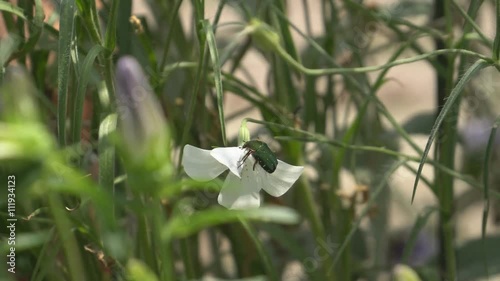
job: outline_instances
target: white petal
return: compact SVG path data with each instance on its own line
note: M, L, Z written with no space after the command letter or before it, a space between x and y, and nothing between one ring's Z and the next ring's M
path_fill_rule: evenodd
M260 205L260 187L257 183L255 177L253 177L254 173L248 171L248 166L251 170L251 165L244 165L247 169L242 171L242 178L238 178L235 174L229 173L225 181L218 197L218 203L223 206L230 209L243 209L258 208Z
M192 178L196 180L201 180L201 181L213 179L219 175L228 168L223 165L211 156L210 150L206 150L202 149L189 145L185 145L183 152L182 164L187 175Z
M238 167L241 159L245 152L241 148L237 147L222 147L220 148L216 148L211 151L211 156L224 165L229 168L232 173L241 179L241 171L242 167Z
M258 180L261 184L263 189L269 194L275 197L281 196L288 191L295 182L300 176L304 168L303 166L294 166L286 163L278 159L278 164L276 170L272 174L266 173L263 169L259 169L259 174L258 172L259 180ZM257 166L256 169L257 172Z

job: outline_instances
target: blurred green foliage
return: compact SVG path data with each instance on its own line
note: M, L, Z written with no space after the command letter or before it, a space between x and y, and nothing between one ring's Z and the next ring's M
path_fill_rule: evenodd
M0 96L0 172L3 183L0 193L0 219L8 225L15 221L15 230L1 228L1 280L209 280L208 275L224 280L381 280L390 273L394 280L479 280L499 273L498 234L486 227L498 227L500 148L494 134L499 123L497 77L500 34L500 1L392 1L387 4L349 0L335 1L240 1L236 0L202 1L165 0L141 2L151 14L132 14L132 0L99 1L70 0L58 1L0 1ZM227 124L251 116L244 122L259 128L252 137L265 139L280 158L294 165L304 165L308 169L288 194L278 199L265 197L265 206L257 210L232 211L218 206L215 199L222 184L220 178L204 184L187 179L179 162L184 144L205 148L239 144L237 131ZM396 119L377 95L390 78L388 71L395 66L408 64L424 60L436 71L436 111L417 115L406 122ZM402 193L391 179L402 170L415 174L414 196L427 187L435 199L430 209L420 211L406 198L398 203L412 226L401 250L392 243L390 221ZM456 123L464 113L487 119L486 136L473 135L472 140L483 144L475 153L475 168L460 172L455 157L457 147L464 142ZM458 246L455 223L462 219L462 210L477 204L483 206L481 236ZM496 16L495 37L490 39L477 19L480 12ZM468 189L462 197L455 195L455 182L466 182ZM419 232L433 231L429 243L418 243ZM291 10L302 13L304 27L297 27L297 19L289 17ZM425 150L416 142L415 135L429 135ZM435 178L421 174L424 164L434 167ZM345 173L354 179L353 191L345 191ZM15 253L15 275L8 260ZM243 105L235 113L229 101ZM255 73L264 75L266 81L255 81ZM486 70L492 73L488 81L481 80ZM417 189L419 179L426 184ZM420 256L419 264L410 258ZM411 153L400 150L408 146Z

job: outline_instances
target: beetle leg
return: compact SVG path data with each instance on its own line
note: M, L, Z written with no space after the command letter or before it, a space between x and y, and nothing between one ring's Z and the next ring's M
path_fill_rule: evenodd
M256 160L255 161L253 167L253 171L255 171L256 164L259 162Z
M239 163L238 168L241 167L246 160L252 152L253 151L249 150L240 161L240 165Z

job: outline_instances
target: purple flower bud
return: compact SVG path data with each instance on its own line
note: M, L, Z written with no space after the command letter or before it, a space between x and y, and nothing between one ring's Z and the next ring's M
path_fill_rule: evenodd
M410 254L408 262L409 265L414 266L420 266L428 262L437 252L437 242L435 237L426 232L422 232L418 234L418 235L414 245L413 250ZM395 264L406 262L402 260L404 251L407 244L408 236L400 233L391 241L390 251L391 249L391 261Z
M123 141L129 154L135 160L148 160L147 156L153 156L149 153L155 153L154 151L161 150L166 151L168 142L166 122L160 105L140 65L134 57L126 56L118 60L116 72L116 84L117 110L119 118L119 126Z
M469 120L461 131L461 135L463 143L465 150L469 153L473 153L478 152L485 149L488 142L492 127L494 122L491 120L484 118L474 118ZM497 130L494 143L495 147L500 145L500 130Z

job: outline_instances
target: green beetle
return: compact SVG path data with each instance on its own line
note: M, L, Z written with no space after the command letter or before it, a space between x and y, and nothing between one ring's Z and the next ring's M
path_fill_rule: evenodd
M256 160L253 166L254 171L257 163L266 171L269 173L273 173L275 171L278 164L278 161L275 155L270 149L267 144L261 141L256 140L252 140L244 143L241 149L246 149L247 151L243 158L242 158L240 166L241 166L251 154Z

